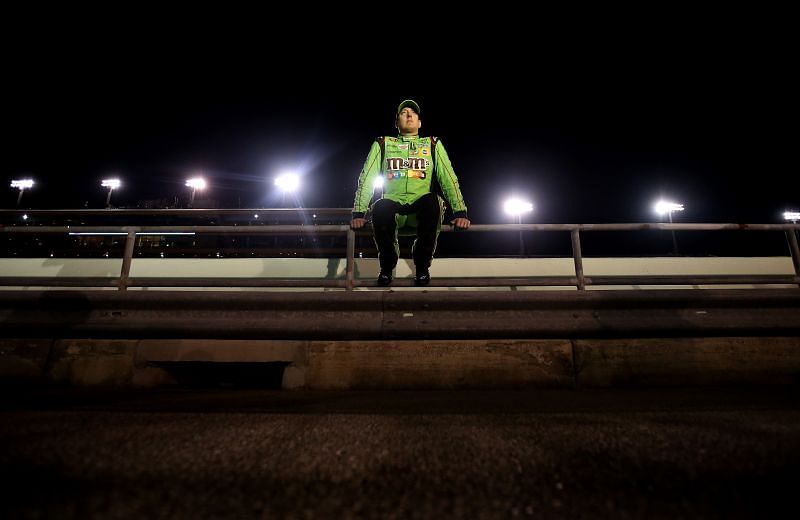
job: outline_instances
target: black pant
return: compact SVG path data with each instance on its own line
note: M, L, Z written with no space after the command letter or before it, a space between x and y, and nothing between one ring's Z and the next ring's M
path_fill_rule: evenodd
M441 217L439 200L436 194L431 192L424 195L411 204L403 204L387 199L380 199L373 205L372 214L372 220L375 242L378 249L381 270L388 271L393 270L398 261L399 247L397 241L397 224L395 218L396 214L404 215L415 214L417 222L417 236L412 249L412 254L415 265L418 269L430 267L437 241L439 221Z

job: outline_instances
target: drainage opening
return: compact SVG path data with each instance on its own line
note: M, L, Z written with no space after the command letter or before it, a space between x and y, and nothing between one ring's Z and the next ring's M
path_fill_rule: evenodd
M291 363L287 362L160 362L151 364L169 372L179 385L194 387L224 387L247 388L281 388L284 370Z

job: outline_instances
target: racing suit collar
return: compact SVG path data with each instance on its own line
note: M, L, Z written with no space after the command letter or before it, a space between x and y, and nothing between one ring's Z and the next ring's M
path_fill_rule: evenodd
M421 137L418 135L408 136L398 135L398 138L403 141L411 141L419 139Z

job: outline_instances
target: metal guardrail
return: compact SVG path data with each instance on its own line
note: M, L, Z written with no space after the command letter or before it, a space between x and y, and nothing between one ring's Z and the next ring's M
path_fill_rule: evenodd
M365 282L355 279L355 235L370 235L370 229L354 231L347 225L313 225L258 224L254 225L103 226L0 226L0 233L25 234L62 233L125 233L126 237L122 266L119 278L77 277L0 277L0 286L116 287L123 292L129 287L335 287L350 290L358 286L375 286L375 281ZM572 286L584 291L588 285L645 285L752 284L800 284L800 249L797 237L800 224L754 224L621 223L617 224L510 224L472 225L466 232L532 231L569 232L571 237L575 276L565 276L510 278L496 277L474 278L435 278L429 286L438 287L529 286ZM177 233L264 235L296 234L328 235L347 234L345 280L235 278L130 278L130 271L137 234L162 234ZM585 276L581 248L581 232L624 231L639 231L643 230L686 231L784 231L787 237L795 275L782 275L604 276ZM100 210L94 211L76 210L72 213L62 211L34 211L26 213L57 215L151 215L214 216L222 214L246 214L265 210L134 210L134 214L127 210ZM324 210L305 210L339 216L349 214L349 210L335 208ZM393 286L411 286L412 280L396 280ZM456 232L452 228L444 227L441 232Z

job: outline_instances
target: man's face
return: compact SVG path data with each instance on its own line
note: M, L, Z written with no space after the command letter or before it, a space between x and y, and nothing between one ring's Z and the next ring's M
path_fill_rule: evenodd
M417 135L421 126L421 122L417 113L409 107L404 107L397 116L396 126L401 135Z

